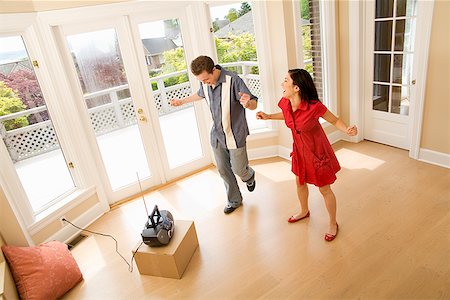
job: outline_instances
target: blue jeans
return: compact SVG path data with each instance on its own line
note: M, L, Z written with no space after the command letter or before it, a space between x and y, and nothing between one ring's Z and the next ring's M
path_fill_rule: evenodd
M227 194L228 204L234 207L238 207L242 201L242 197L236 178L234 174L240 177L242 181L252 183L254 179L255 172L249 165L246 146L236 149L226 149L217 142L217 146L213 150L219 173L223 179Z

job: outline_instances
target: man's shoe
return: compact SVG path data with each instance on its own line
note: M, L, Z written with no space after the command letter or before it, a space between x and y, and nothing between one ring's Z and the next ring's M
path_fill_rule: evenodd
M238 207L234 207L229 204L227 204L224 209L224 213L226 214L230 214L231 213L239 207L240 205Z
M254 191L254 190L256 186L256 180L252 180L254 181L251 183L246 182L248 183L246 183L247 187L247 188L250 192Z

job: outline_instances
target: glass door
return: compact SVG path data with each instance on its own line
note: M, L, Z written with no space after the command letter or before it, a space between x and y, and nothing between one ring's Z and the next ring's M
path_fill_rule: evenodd
M140 43L144 54L141 61L145 61L145 83L151 90L153 101L152 105L156 112L161 135L163 142L163 152L167 159L166 170L173 170L205 157L197 119L195 107L192 103L179 107L173 107L168 103L173 99L179 99L191 95L193 91L189 79L189 74L179 19L173 18L148 22L139 22L138 27Z
M417 7L417 0L378 0L366 2L366 11L368 22L366 38L366 43L371 51L366 53L368 62L372 62L372 69L370 87L367 85L365 108L366 114L364 136L367 139L409 150L411 136L409 129L410 116L409 109L413 94L415 81L412 77L413 65L415 53L414 45L416 29Z
M137 83L133 63L130 58L130 38L126 34L126 19L107 20L90 24L72 25L65 25L61 27L61 43L72 71L72 78L75 83L80 99L80 105L89 129L87 133L91 138L91 143L95 146L98 165L102 167L98 169L108 195L110 204L139 193L141 185L144 189L163 182L158 171L158 162L153 159L158 156L151 144L147 146L144 137L152 140L153 135L149 120L148 111L145 106L144 94Z
M137 14L130 16L131 25L135 40L135 47L141 72L141 76L147 94L148 104L151 114L152 123L154 127L164 175L166 179L170 180L206 166L211 163L209 148L208 130L204 116L204 108L201 101L174 108L168 103L173 99L180 99L196 92L191 82L196 82L195 77L190 73L189 65L193 58L192 44L189 39L186 14L181 8L170 11L164 11L142 14Z

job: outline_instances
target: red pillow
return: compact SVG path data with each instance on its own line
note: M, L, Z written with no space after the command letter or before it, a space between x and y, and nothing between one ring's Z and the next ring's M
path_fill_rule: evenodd
M38 246L30 247L4 246L1 247L12 273L21 299L57 299L63 295L83 279L82 274L76 262L68 249L67 245L57 241L52 241Z

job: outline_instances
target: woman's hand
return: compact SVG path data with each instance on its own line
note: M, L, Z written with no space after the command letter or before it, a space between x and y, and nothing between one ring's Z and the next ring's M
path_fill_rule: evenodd
M184 104L182 100L176 99L172 99L169 103L171 104L169 105L176 107L176 106L180 106Z
M352 136L358 135L356 134L358 133L356 125L354 125L350 127L347 127L346 131L347 135Z
M258 119L265 120L270 119L270 115L265 113L261 111L260 111L256 113L256 118Z

